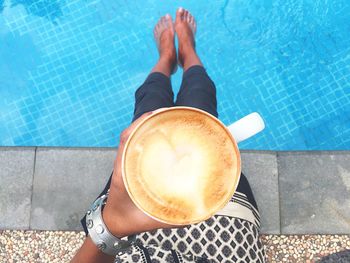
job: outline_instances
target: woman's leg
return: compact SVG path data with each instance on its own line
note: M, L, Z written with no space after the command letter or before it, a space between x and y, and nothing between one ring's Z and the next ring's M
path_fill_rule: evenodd
M159 52L159 59L144 83L138 88L135 94L135 105L133 121L145 113L151 111L164 107L170 107L174 106L173 97L174 97L171 85L170 78L176 66L176 51L174 43L174 31L172 19L169 14L167 14L159 20L154 29L154 36Z
M206 72L195 50L195 45L194 36L196 29L196 24L192 15L186 10L179 8L176 14L175 27L179 42L179 51L178 53L180 65L182 65L184 70L182 84L175 103L176 106L187 106L201 109L211 114L216 117L218 117L217 109L216 90L215 85ZM238 186L237 191L245 194L252 205L257 209L257 205L248 181L245 176L241 173L241 179Z
M194 36L196 29L196 23L192 15L186 10L179 8L176 14L175 27L179 42L179 54L178 52L179 63L183 68L184 72L181 86L175 104L177 106L187 106L201 109L217 117L218 117L216 95L216 89L215 85L206 72L195 50L195 45Z
M176 52L174 42L174 32L172 20L169 14L159 20L154 30L154 35L159 52L159 59L144 83L138 88L135 94L135 105L133 121L139 117L144 113L164 107L170 107L174 106L173 97L173 92L171 87L170 76L176 65ZM111 175L104 189L96 199L106 193L110 187L112 175ZM80 220L86 235L88 234L86 223L86 215Z

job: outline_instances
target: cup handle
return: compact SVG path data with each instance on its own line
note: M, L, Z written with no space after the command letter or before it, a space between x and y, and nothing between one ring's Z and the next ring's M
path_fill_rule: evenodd
M265 128L265 124L263 119L262 118L259 113L255 112L244 117L233 123L227 127L236 141L238 143L243 141L249 138L263 130Z

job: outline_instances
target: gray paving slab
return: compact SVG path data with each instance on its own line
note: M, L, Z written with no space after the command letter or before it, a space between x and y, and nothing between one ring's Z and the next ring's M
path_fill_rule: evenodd
M279 198L278 185L278 177L276 153L274 152L249 152L243 151L241 155L242 163L242 171L248 179L255 197L261 217L261 232L267 234L279 234L280 232Z
M110 175L113 168L113 164L116 154L116 150L112 149L108 150L104 149L64 149L60 148L46 149L38 148L36 158L36 162L33 189L33 193L30 229L53 230L82 230L80 223L80 219L97 196L103 189Z
M308 153L279 153L278 157L281 217L281 230L283 234L350 234L350 152L310 152Z
M0 217L1 215L0 224L0 229L28 229L29 225L31 196L35 153L35 148L10 148L0 147Z

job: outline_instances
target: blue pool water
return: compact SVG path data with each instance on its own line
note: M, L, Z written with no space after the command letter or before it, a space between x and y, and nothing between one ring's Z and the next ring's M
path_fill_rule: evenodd
M244 149L287 150L331 150L350 149L350 2L346 0L252 0L189 1L83 0L70 1L62 0L0 0L0 146L117 146L119 133L130 123L133 111L134 91L143 81L158 57L152 36L153 27L159 17L168 12L174 16L177 7L182 6L191 10L198 22L197 49L210 75L217 85L219 118L227 125L251 112L258 111L264 118L267 126L264 132L240 145ZM176 93L181 80L181 69L173 78L173 86Z

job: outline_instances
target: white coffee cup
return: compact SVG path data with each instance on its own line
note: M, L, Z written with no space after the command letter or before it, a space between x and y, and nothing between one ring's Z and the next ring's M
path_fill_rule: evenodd
M195 108L194 107L178 107L164 108L157 110L140 122L130 135L125 146L122 158L122 174L124 183L129 195L137 207L152 218L165 223L176 225L184 225L196 223L205 220L224 207L230 199L237 188L241 172L241 159L237 143L247 139L263 130L265 126L263 120L260 115L256 112L248 115L237 121L227 127L221 121L205 111ZM135 171L137 166L134 163L135 156L139 156L143 150L138 145L138 139L132 139L142 137L148 130L141 127L149 127L146 122L153 123L152 121L162 118L166 119L173 111L182 112L178 117L183 116L186 112L190 112L201 115L205 119L210 119L217 127L221 127L220 130L225 136L232 148L232 162L235 163L234 173L226 173L229 175L224 183L225 193L219 201L213 205L214 208L209 211L199 215L197 214L193 217L176 218L172 212L167 210L167 214L161 212L168 207L161 202L154 201L154 207L151 200L159 200L158 196L164 195L164 191L155 192L149 188L146 189L144 185L152 185L144 178L138 179L143 173L139 171L130 173L126 172L126 167L132 167L130 171ZM146 171L151 171L159 162L152 162L152 167L148 167ZM156 140L151 143L157 143L157 136L153 139ZM209 185L212 189L216 189L213 185ZM221 162L222 158L220 155L218 161ZM211 176L216 181L217 177ZM159 155L163 155L160 149ZM127 162L132 165L126 165ZM173 203L170 201L169 206ZM186 184L186 180L182 183ZM164 203L168 202L167 199Z
M261 116L256 112L252 112L254 113L249 114L228 126L227 127L230 132L236 141L238 143L239 143L251 137L260 132L265 128L265 124L264 121Z

